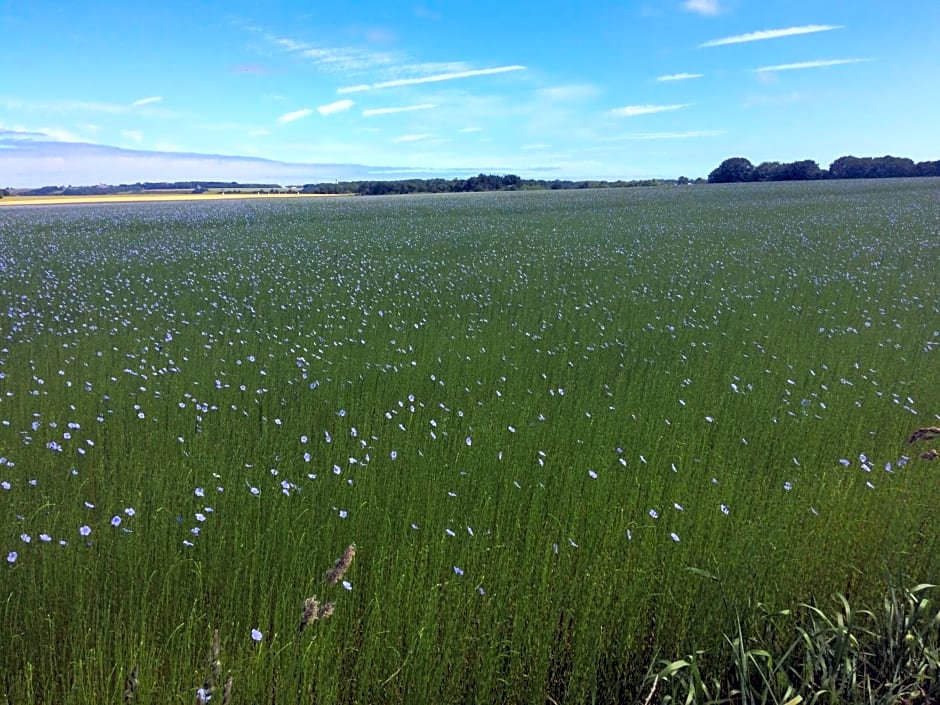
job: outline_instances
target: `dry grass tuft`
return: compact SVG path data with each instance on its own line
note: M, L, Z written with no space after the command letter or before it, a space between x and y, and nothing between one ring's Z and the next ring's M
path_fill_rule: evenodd
M907 441L908 446L916 443L930 441L940 435L940 427L923 427L914 431ZM934 448L925 451L920 454L920 458L931 461L940 457L940 451Z
M125 705L129 705L135 702L137 698L138 684L139 664L135 664L125 681L124 699Z
M325 575L325 580L328 585L335 585L341 580L350 566L355 556L357 546L353 543L348 546L341 557L335 562L333 566Z
M303 632L308 625L315 621L328 619L333 613L335 609L335 603L331 602L320 605L316 595L307 598L304 602L303 611L300 622L298 626L298 633Z

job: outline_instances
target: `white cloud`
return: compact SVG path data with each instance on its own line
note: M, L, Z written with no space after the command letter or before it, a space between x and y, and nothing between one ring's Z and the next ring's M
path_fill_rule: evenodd
M476 127L465 127L457 131L460 133L473 133L482 132L484 128Z
M134 101L131 105L135 107L146 105L159 102L163 100L162 96L154 96L150 97L144 98Z
M445 73L415 78L397 79L375 83L370 85L362 84L338 89L339 94L358 92L366 90L415 85L474 77L479 76L498 74L526 69L526 66L516 65Z
M324 116L344 111L350 109L354 104L352 100L345 99L337 101L324 105L318 107L317 110L320 114Z
M537 93L541 97L553 101L562 102L579 101L588 99L594 97L599 94L599 90L596 86L588 84L573 84L539 89Z
M426 134L410 134L397 137L392 140L395 143L406 143L422 141L434 137L434 135L425 133Z
M623 140L639 140L643 141L650 140L681 139L702 138L719 136L725 133L723 130L691 130L683 132L661 132L631 133L618 136L614 139L618 141Z
M708 41L699 45L700 48L711 47L765 40L841 29L844 26L836 25L817 25L813 24L780 29L762 30Z
M289 123L308 116L313 113L313 109L306 108L282 114L277 120L278 123Z
M437 108L436 104L427 103L408 106L396 107L391 107L368 109L362 110L362 115L367 117L407 112L432 109Z
M704 76L704 74L696 73L678 73L674 74L657 76L656 81L661 82L667 82L687 80L700 78Z
M722 11L719 0L685 0L683 3L683 8L694 13L710 16L718 14Z
M313 62L318 68L328 72L343 72L368 70L380 67L387 67L399 61L401 57L387 53L375 52L355 47L336 47L324 46L314 43L299 41L284 37L279 38L268 36L269 40L287 52L298 55Z
M753 70L753 72L759 73L818 68L832 66L865 62L872 60L863 58L853 58L851 59L842 59L820 60L792 63L761 67Z
M143 139L143 135L140 131L130 130L122 130L121 135L130 140L136 143L141 143Z
M692 106L689 104L653 105L647 104L645 105L634 105L613 109L611 112L616 115L624 117L633 117L642 115L673 111Z

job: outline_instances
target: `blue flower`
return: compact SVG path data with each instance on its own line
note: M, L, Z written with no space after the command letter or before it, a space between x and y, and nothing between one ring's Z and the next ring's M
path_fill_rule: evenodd
M259 630L254 627L251 631L251 639L256 642L260 642L263 638L263 633Z
M85 536L85 537L89 536L92 532L91 528L87 525L84 525L79 528L79 532L81 536Z

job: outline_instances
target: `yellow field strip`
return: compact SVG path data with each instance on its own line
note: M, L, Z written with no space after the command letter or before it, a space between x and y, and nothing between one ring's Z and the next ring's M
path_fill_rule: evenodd
M212 194L158 194L132 193L130 194L119 194L72 196L13 196L0 198L0 206L87 204L102 203L136 203L166 201L207 201L241 199L292 199L328 196L330 194L256 194L252 193Z

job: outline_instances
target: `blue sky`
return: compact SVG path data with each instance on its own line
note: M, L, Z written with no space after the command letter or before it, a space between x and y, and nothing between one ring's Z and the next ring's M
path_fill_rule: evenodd
M662 0L571 2L552 1L279 2L32 2L0 0L0 186L112 183L157 180L216 179L290 184L362 178L452 177L487 172L546 178L625 178L704 176L727 156L745 156L754 162L816 159L824 168L838 156L907 156L917 160L940 159L940 3L935 0Z

